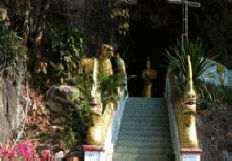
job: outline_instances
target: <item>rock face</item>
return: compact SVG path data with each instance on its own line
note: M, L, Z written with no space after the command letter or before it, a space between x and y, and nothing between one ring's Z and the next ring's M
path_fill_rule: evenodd
M78 91L77 88L70 86L64 85L60 85L62 86L54 86L50 87L45 96L46 109L50 111L50 116L49 114L50 119L50 123L51 129L46 139L49 140L44 144L47 144L45 148L57 152L64 150L61 144L62 137L63 137L61 133L63 133L64 127L64 122L66 121L64 115L65 108L69 107L69 102L71 99L75 91Z
M72 98L73 92L77 91L77 89L70 86L63 85L59 86L54 86L50 87L46 94L37 92L34 88L30 88L29 92L31 103L31 107L28 113L28 118L25 130L24 136L32 140L33 144L37 146L37 150L41 150L48 149L57 152L62 151L63 149L61 141L62 139L62 133L64 129L64 125L65 119L64 114L64 110L69 104L69 100Z
M63 124L65 121L63 114L64 109L68 106L68 101L72 98L73 92L78 90L74 87L62 85L63 86L53 86L47 91L46 96L42 93L40 93L36 90L32 88L29 88L30 106L28 110L28 115L25 127L24 132L21 139L25 139L25 137L32 140L33 144L40 150L44 149L48 149L52 150L56 152L62 150L60 139L61 137L60 132L64 129ZM12 82L6 81L0 79L0 145L7 143L10 139L17 137L13 134L23 128L21 126L24 119L22 114L24 109L25 112L25 102L23 98L24 97L20 97L20 101L17 106L17 86L14 86ZM26 90L22 87L20 95L21 96L25 96L25 93L22 92ZM16 120L18 120L20 126L16 129L17 124ZM17 119L17 112L18 114L18 119Z
M203 151L202 156L202 160L213 161L227 161L228 154L227 151L227 127L229 122L228 121L228 109L225 109L225 105L207 105L206 109L203 111L199 111L197 115L197 125L198 131L200 138L200 145L202 145L202 149Z
M47 108L48 108L55 114L61 114L63 113L63 109L68 105L69 101L72 97L73 92L77 91L77 88L69 86L63 85L59 86L51 86L46 95L46 102Z
M0 144L4 144L5 143L10 139L12 138L13 132L14 131L16 127L17 107L17 87L13 85L13 83L9 81L7 81L0 79ZM21 114L20 108L21 109L23 108L21 104L20 103L18 107L19 109L18 114Z
M215 61L210 60L206 60L208 61L207 65L207 69L205 73L200 76L200 80L201 79L206 82L212 84L219 86L221 85L228 86L230 85L228 81L228 76L227 74L229 71L227 68L220 63Z

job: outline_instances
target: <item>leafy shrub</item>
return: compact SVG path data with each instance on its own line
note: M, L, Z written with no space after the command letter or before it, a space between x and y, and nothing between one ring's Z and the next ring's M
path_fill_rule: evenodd
M71 78L75 76L78 72L80 59L83 57L83 39L78 29L74 28L55 28L50 31L45 38L45 40L46 44L44 44L45 50L46 48L45 54L45 58L48 63L48 74L51 84L61 84L73 82Z
M5 25L5 23L0 21L0 65L1 63L0 69L2 73L1 73L4 78L11 78L17 80L19 75L23 73L22 68L18 67L23 63L21 62L20 61L26 58L27 51L26 47L23 43L22 39L14 32L9 30Z
M100 71L98 76L99 88L98 90L101 91L101 100L103 104L103 106L110 102L117 102L119 98L118 91L118 87L123 87L125 86L124 79L124 74L121 72L116 73L111 75L108 75L104 74L104 70L102 64L100 64Z
M196 41L185 42L184 47L185 52L182 51L180 42L178 40L177 44L170 46L169 50L166 50L166 55L169 61L169 66L168 71L173 73L177 78L177 87L176 91L179 91L178 95L180 96L184 93L182 93L184 87L186 83L188 71L188 61L187 56L190 55L192 67L192 74L193 74L192 78L198 94L198 102L202 102L206 101L213 102L217 102L222 99L219 97L223 97L224 93L223 91L223 87L216 86L205 82L203 80L199 79L200 76L204 74L209 67L207 64L208 62L206 56L206 49L203 44L202 40L199 38L197 38Z
M91 100L91 94L92 80L92 76L89 74L85 73L84 69L83 72L79 74L76 78L74 82L75 86L79 89L75 93L74 91L72 99L70 101L70 105L66 108L64 112L66 120L64 124L64 129L65 127L63 134L63 140L61 140L62 146L66 149L68 149L74 145L79 142L83 142L85 139L87 126L89 121L90 111L89 105Z

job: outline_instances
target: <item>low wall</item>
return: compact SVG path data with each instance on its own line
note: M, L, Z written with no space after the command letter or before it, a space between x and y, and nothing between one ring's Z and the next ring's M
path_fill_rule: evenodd
M176 161L180 161L180 141L179 136L178 123L176 115L175 108L171 99L171 86L169 77L167 74L166 79L165 94L164 94L166 101L168 109L169 121L170 130L171 136L172 145L172 149L175 155L175 159Z

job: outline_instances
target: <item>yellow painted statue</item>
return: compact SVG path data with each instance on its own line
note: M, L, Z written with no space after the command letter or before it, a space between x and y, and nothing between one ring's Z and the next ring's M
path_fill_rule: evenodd
M114 105L115 104L111 103L106 104L104 108L101 102L101 91L99 91L99 85L97 79L97 77L99 73L99 68L101 64L103 66L104 74L107 75L111 75L113 74L112 65L110 59L113 55L113 47L109 45L105 44L102 44L99 58L82 58L81 63L82 67L85 67L86 72L91 74L92 72L93 76L93 83L91 92L91 96L93 99L92 103L90 105L90 109L91 113L90 118L90 124L87 131L86 142L89 145L104 145L107 130L111 121L112 116L114 109Z
M153 69L151 69L150 57L148 57L147 60L146 69L143 71L142 76L143 80L144 78L144 83L143 96L146 97L152 97L152 80L154 80L155 79L157 75L157 71Z
M181 102L182 110L181 115L180 113L179 123L181 123L180 128L180 132L181 148L184 149L190 148L194 149L198 148L198 143L196 125L196 101L197 97L193 82L192 77L192 69L191 65L190 56L188 56L188 76L186 85L184 89L184 94Z

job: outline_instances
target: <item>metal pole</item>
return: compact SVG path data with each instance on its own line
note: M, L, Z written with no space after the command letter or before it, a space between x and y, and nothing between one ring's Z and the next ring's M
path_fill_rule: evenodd
M188 9L189 5L191 7L199 7L201 6L200 3L196 2L192 2L188 0L168 0L168 2L176 4L182 4L182 27L181 42L181 48L183 52L185 52L184 49L184 43L189 41L188 38Z
M182 28L181 41L181 48L184 53L184 41L185 27L185 9L186 3L185 5L185 0L183 0L182 7L182 22L183 20L182 24Z
M181 47L183 52L185 52L184 48L184 44L187 40L188 43L188 0L183 0L182 7L182 13L183 19L182 28L181 43Z
M188 40L188 6L189 8L188 4L188 0L185 0L184 5L185 3L185 15L184 13L185 17L184 20L185 18L185 38L187 42Z

